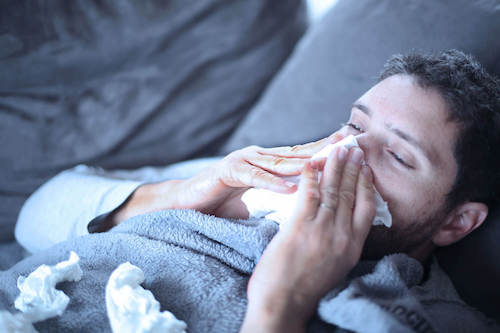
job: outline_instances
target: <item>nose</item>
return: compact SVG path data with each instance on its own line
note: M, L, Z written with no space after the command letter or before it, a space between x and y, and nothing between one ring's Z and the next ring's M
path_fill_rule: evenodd
M369 162L374 162L377 152L377 140L374 136L369 134L369 133L364 132L366 133L357 134L356 139L361 150L363 151L364 155L365 162L370 165L372 164Z

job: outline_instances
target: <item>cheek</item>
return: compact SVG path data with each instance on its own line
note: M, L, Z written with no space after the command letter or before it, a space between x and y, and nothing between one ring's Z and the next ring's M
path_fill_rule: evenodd
M379 173L379 176L375 175L375 186L384 199L388 204L395 225L402 227L415 222L423 220L432 215L442 204L442 195L430 182L418 181L414 178L397 176L393 174L389 174Z

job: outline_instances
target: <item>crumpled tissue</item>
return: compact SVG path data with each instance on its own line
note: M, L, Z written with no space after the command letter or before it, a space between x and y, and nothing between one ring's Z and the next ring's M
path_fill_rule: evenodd
M41 265L27 277L21 276L17 279L17 284L20 294L16 299L14 305L21 313L13 314L7 311L0 311L0 332L30 333L37 332L32 324L41 321L60 315L64 312L69 302L69 297L60 290L54 289L57 283L65 281L79 281L82 276L82 271L79 265L79 257L75 252L71 251L69 259L53 266Z
M178 320L173 314L168 311L160 312L160 305L151 292L142 288L140 285L144 280L144 272L138 267L126 262L117 267L110 276L106 288L106 303L108 315L113 332L128 333L151 333L155 332L178 333L182 333L186 332L187 325L182 321Z
M257 189L253 188L248 190L243 194L242 199L249 213L250 217L260 218L264 217L279 223L287 222L291 217L293 213L298 194L296 192L292 194L286 194L278 193L263 189ZM387 204L378 192L374 186L376 209L376 213L372 225L384 225L391 228L392 222L392 218ZM356 139L352 134L336 143L326 146L320 151L313 155L311 159L317 159L327 157L336 146L343 146L348 149L352 147L359 147ZM298 183L301 177L286 177L287 180Z
M61 262L53 266L41 265L27 277L21 276L17 279L17 284L20 294L15 301L15 307L24 313L26 318L32 322L42 321L63 313L69 302L69 297L63 292L55 288L56 284L63 281L79 281L82 276L82 271L79 265L79 257L75 252L71 251L69 259Z

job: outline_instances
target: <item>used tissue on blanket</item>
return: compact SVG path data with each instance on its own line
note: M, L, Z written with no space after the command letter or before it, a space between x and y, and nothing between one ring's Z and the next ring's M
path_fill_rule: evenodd
M26 277L20 276L17 281L18 288L21 294L15 299L15 307L24 313L25 317L31 322L41 321L62 314L66 308L69 302L69 297L63 292L55 288L56 284L63 281L79 281L82 276L82 271L79 265L79 257L75 252L71 251L69 259L52 266L42 265Z
M243 194L242 199L248 210L250 217L260 218L264 217L279 223L285 222L290 219L294 209L297 198L297 193L289 194L282 194L263 189L255 189L253 188L248 190ZM378 191L374 188L375 192L376 212L372 225L384 225L391 228L392 222L392 217L389 211L387 203L382 198ZM326 146L320 151L313 155L311 159L317 159L327 157L334 148L338 146L343 146L348 149L352 147L359 147L356 139L352 134L336 143ZM300 177L287 177L287 181L299 182Z
M160 305L151 292L142 288L140 285L144 280L144 274L142 270L136 266L126 262L117 267L111 275L106 286L106 305L109 319L113 332L118 333L151 333L155 332L176 333L185 333L187 326L184 322L177 319L173 314L168 311L160 312Z
M79 257L72 250L69 259L53 266L41 265L27 277L21 276L17 279L17 284L20 294L15 301L15 307L22 312L14 314L7 311L0 311L0 332L25 333L36 333L33 323L45 320L63 313L69 302L69 298L61 291L55 289L56 284L63 281L79 281L82 275L82 271L79 265Z

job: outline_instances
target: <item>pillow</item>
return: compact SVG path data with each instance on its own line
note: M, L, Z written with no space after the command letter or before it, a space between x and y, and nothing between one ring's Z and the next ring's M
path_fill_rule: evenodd
M339 0L317 25L313 26L302 39L283 68L257 103L220 152L224 154L250 144L265 146L289 145L306 142L324 137L336 130L341 122L347 120L351 104L376 82L376 78L386 60L394 53L406 53L412 50L428 52L456 48L473 55L491 72L500 73L500 40L495 32L500 31L500 7L496 1L467 0L447 1ZM450 273L459 293L465 300L485 313L500 320L500 297L498 285L500 278L500 262L497 256L500 251L500 214L492 214L483 227L455 246L438 252L441 266Z
M92 164L107 168L131 168L147 165L162 165L212 152L231 132L257 98L269 80L280 67L305 28L305 12L301 1L247 0L153 1L60 1L23 0L19 1L3 1L0 7L0 134L2 146L0 153L0 238L11 238L17 214L22 203L35 188L59 171L79 163Z
M455 48L473 55L490 70L494 69L500 54L500 40L493 31L500 31L500 8L495 1L468 0L446 1L339 0L329 12L315 25L304 36L283 68L274 79L262 97L221 150L222 155L248 145L272 146L298 144L322 138L337 130L340 123L347 120L353 102L374 84L386 60L393 54L404 53L414 50L427 52Z

